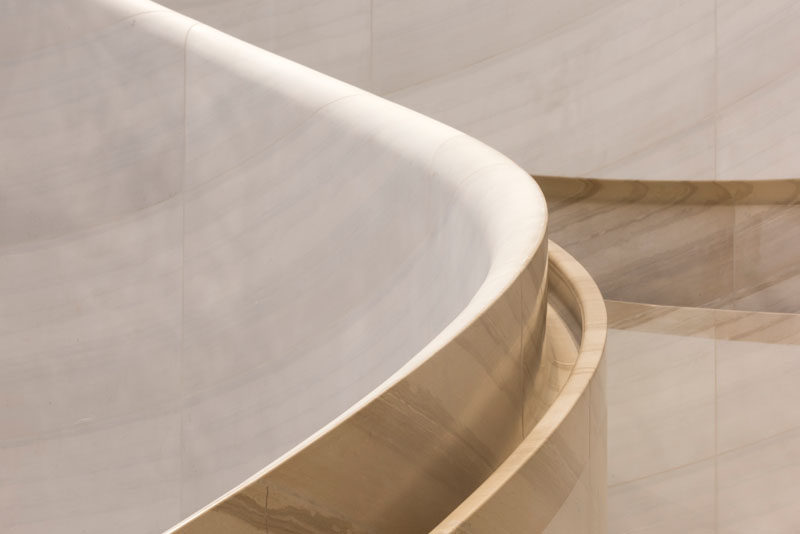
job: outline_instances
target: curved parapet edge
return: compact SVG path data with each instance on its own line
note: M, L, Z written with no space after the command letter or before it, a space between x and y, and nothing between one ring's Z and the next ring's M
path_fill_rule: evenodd
M547 250L545 242L494 299L489 299L463 327L455 322L391 378L313 436L233 490L173 528L168 532L264 532L267 525L270 533L347 531L352 532L426 532L476 488L508 455L523 438L523 389L519 377L525 365L523 353L538 358L541 351L544 310L542 306L526 308L523 303L544 301L536 295L544 292Z
M551 242L549 246L549 298L551 305L548 321L547 337L558 336L562 340L576 334L578 354L570 375L556 399L523 441L500 467L468 498L431 532L437 534L512 534L523 532L558 534L604 533L606 529L606 426L604 351L607 327L605 307L600 292L585 269L562 249ZM559 317L567 328L554 328ZM569 324L579 326L576 332Z
M605 454L605 379L602 354L605 346L606 318L602 297L586 271L557 245L548 244L548 324L545 342L554 353L547 357L566 360L570 371L552 402L518 446L472 493L454 505L449 515L431 531L439 534L493 532L604 533L606 488ZM452 464L458 458L425 456L426 439L441 444L450 430L429 420L430 430L418 429L411 441L399 433L401 426L387 427L381 416L395 419L390 411L364 421L374 425L371 437L355 444L347 434L348 421L341 421L318 434L311 447L286 456L282 465L273 465L179 525L169 532L327 532L333 529L356 532L427 532L419 518L426 512L421 502L442 500L422 484L425 470L453 477ZM338 505L356 503L360 508L349 511L363 523L355 524L343 512L338 521L306 502L287 503L296 489L307 490L305 484L337 487L342 495ZM386 465L386 455L373 443L391 443L412 458L406 467L417 473L412 485L402 486L393 465ZM389 404L400 405L390 391L361 407L365 413ZM447 375L440 371L432 376L444 397L448 392ZM378 528L376 519L369 518L375 509L388 516ZM410 392L414 375L404 378L402 389ZM438 367L437 359L447 360L447 354L435 354L428 363ZM418 496L417 508L410 507L409 495ZM367 494L363 488L372 487L377 493ZM451 484L464 482L451 478Z
M426 348L386 382L309 439L237 487L168 531L177 533L212 532L327 532L338 529L351 532L424 532L430 529L482 482L523 439L523 388L519 378L525 366L523 353L538 358L542 351L543 306L525 307L524 302L541 302L545 284L547 248L546 241L495 298L483 303L463 327L455 321Z
M37 483L11 521L57 525L63 530L104 530L139 531L165 528L268 464L240 495L218 501L206 518L222 532L265 528L269 511L270 530L328 530L338 524L356 532L428 530L479 485L523 438L523 355L539 355L544 319L543 300L546 266L546 207L540 191L525 172L506 157L450 127L243 42L152 3L138 0L77 0L40 14L36 2L18 3L37 25L15 60L4 64L15 91L7 106L33 114L16 113L9 124L55 135L19 135L6 149L15 155L13 172L25 201L12 211L18 226L4 226L16 253L1 271L26 285L2 293L15 312L0 342L10 355L43 365L46 379L57 375L71 393L25 381L24 388L49 394L17 404L44 413L69 413L55 424L25 427L15 444L30 459L13 479ZM82 464L69 454L33 455L44 431L77 433ZM265 312L298 320L320 350L302 352L286 341L294 324L264 320ZM83 364L89 352L106 366L66 375L46 366L45 353ZM371 275L387 265L405 267L407 257L422 263L425 276L400 278L390 269L376 286ZM391 293L396 307L383 307L385 320L374 323L375 301ZM119 441L92 440L86 429L113 428ZM131 476L147 475L147 482L120 496ZM367 341L354 346L332 341L340 332ZM347 231L381 224L393 230L368 234ZM125 504L125 521L110 512L112 499ZM425 306L447 308L428 325ZM93 470L104 472L91 483L71 483ZM146 421L133 440L124 422ZM353 329L347 321L352 302L361 306ZM158 387L138 389L136 370ZM28 322L38 327L21 335L5 335ZM39 469L40 465L68 466L68 474ZM320 278L333 275L327 291L316 291ZM301 360L290 378L278 371ZM55 494L71 497L57 511ZM153 323L159 351L148 343ZM333 375L334 392L320 384ZM314 432L312 436L281 458L274 459ZM113 288L115 309L103 297ZM439 290L452 281L456 295ZM416 340L407 351L402 335ZM63 412L46 408L52 398ZM144 456L160 469L139 463ZM387 339L396 350L381 351ZM13 417L36 421L21 412Z
M488 274L464 309L417 354L378 387L316 433L233 490L170 530L174 532L263 532L268 523L270 532L349 530L355 532L405 532L429 530L484 480L523 439L523 386L520 380L524 354L538 355L541 350L544 306L527 307L526 302L543 303L547 268L546 213L543 195L525 172L503 156L463 134L429 118L237 40L200 23L187 30L182 19L187 61L207 61L221 77L230 71L252 85L269 82L271 93L291 99L291 84L281 79L312 84L298 98L331 102L315 114L338 127L351 130L395 156L416 159L430 181L436 181L450 201L463 207L477 226L488 249Z

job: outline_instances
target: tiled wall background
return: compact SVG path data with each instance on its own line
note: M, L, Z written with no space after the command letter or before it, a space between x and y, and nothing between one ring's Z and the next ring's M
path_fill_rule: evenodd
M163 4L255 44L375 92L467 132L507 154L534 175L684 180L785 178L800 176L800 151L794 149L800 136L800 108L795 103L800 84L800 0L466 0L163 0Z
M647 533L792 534L800 531L797 497L800 493L800 387L800 316L794 315L663 307L607 301L610 327L607 347L609 470L609 534Z

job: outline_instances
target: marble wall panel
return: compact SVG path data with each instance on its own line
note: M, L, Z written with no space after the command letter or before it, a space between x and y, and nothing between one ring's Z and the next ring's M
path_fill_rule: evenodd
M796 416L796 383L791 381L800 360L800 316L793 314L772 314L717 311L718 374L718 417L719 455L717 459L718 485L718 533L731 533L760 531L782 533L794 532L799 526L795 503L799 491L796 459L800 453L799 422Z
M187 16L206 23L235 37L339 79L364 88L370 88L371 0L167 0L160 3Z
M456 72L528 42L535 36L537 24L564 15L554 7L544 10L539 2L502 1L500 5L473 0L450 0L432 3L424 0L399 1L395 0L374 0L372 12L372 70L375 89L380 94L387 94Z
M695 462L713 455L715 442L714 427L715 409L714 386L714 337L691 337L610 329L608 340L609 477L610 485L636 479Z
M799 39L794 29L800 17L798 0L631 0L612 2L597 0L544 1L510 0L489 3L472 0L424 1L368 0L164 0L166 5L250 42L370 90L464 130L507 154L530 172L545 175L648 180L749 180L796 178L800 173L800 161L794 148L800 129L800 115L793 103L800 79Z
M795 104L797 91L800 86L800 36L796 30L800 17L800 2L792 0L717 0L718 79L717 84L718 111L717 160L717 180L744 180L794 178L800 177L800 160L796 148L800 132L800 112Z
M609 488L609 532L616 534L631 534L645 532L656 534L684 533L689 534L716 534L715 497L715 464L713 458L614 486Z
M800 356L800 317L795 314L771 314L716 311L719 352L718 419L719 447L721 451L787 434L800 426L795 410L787 408L796 405L794 398L796 389L793 381Z
M179 520L180 442L180 412L173 410L104 425L85 424L68 432L33 440L0 443L0 463L3 467L0 479L0 526L4 533L22 534L114 532L126 533L159 532Z
M791 407L800 405L797 382L800 371L800 346L796 345L739 341L719 340L717 344L718 358L718 389L717 393L718 413L718 448L720 452L738 448L745 444L770 437L790 429L800 427L800 413Z
M440 62L428 77L407 75L406 85L381 94L455 126L501 150L531 172L553 175L635 177L666 160L688 180L713 177L713 129L703 125L713 114L713 24L713 1L691 2L656 2L642 1L611 3L584 1L555 5L547 2L516 2L537 13L528 20L529 38L512 47L515 31L498 31L476 10L472 13L475 38L444 41L435 46L436 53L423 56ZM393 21L384 29L374 20L375 43L373 72L378 85L382 80L380 69L398 76L397 61L383 61L378 44L386 38L395 50L421 45L393 29ZM437 18L430 7L414 16L428 24L415 26L433 42L442 38L441 32L433 32ZM487 43L483 49L488 58L473 57L471 63L460 64L455 55L468 48L461 43ZM522 7L500 9L494 18L511 15L523 16ZM455 9L456 17L467 18L465 1ZM510 26L515 29L526 22L516 19Z
M793 29L800 13L796 0L704 0L696 2L637 0L614 2L575 0L554 5L550 2L511 0L492 5L471 0L420 2L345 0L330 2L271 0L167 0L167 5L242 38L384 95L464 130L507 153L533 174L649 180L753 180L797 177L799 164L793 147L800 119L792 103L798 79L797 36Z
M0 162L0 396L0 529L4 532L152 532L167 527L179 517L180 415L176 384L180 382L182 212L180 194L183 166L183 40L191 22L148 1L134 4L84 1L76 2L5 2L0 8Z
M84 3L83 9L64 10L49 2L50 16L40 12L29 25L25 37L9 45L4 44L20 34L15 30L3 36L0 95L0 142L4 152L2 189L0 193L0 246L4 247L36 240L55 239L117 220L176 196L180 190L183 152L183 109L182 40L172 27L179 28L183 19L168 12L136 15L124 10ZM10 17L21 23L37 14L38 3L12 3ZM87 11L95 12L84 22Z
M797 434L800 423L796 416L796 369L800 360L800 319L798 315L666 307L607 301L611 329L608 348L609 384L613 392L615 354L618 350L613 341L617 329L639 336L639 344L628 351L646 359L651 346L665 335L678 336L690 343L714 343L715 376L706 386L707 393L714 396L715 415L708 425L714 434L714 444L707 457L688 465L669 469L619 484L613 477L614 456L624 457L625 452L617 445L619 429L612 424L617 413L627 413L632 407L609 403L609 459L609 524L612 531L665 533L680 532L769 532L790 534L797 529L796 499L799 489L796 479ZM672 447L671 438L654 438L658 434L642 424L636 431L639 443L660 442L663 451L651 450L654 456L663 458ZM684 388L685 377L677 377L671 381L673 392ZM639 364L618 362L633 373ZM630 397L631 405L643 404L642 400Z
M180 204L174 200L133 216L68 239L30 243L0 250L0 286L3 296L0 303L0 338L3 350L2 396L5 408L0 426L0 443L20 443L103 426L175 409L177 404L173 385L179 380L180 326L181 311L180 276L181 265Z
M655 2L638 0L633 2L605 3L597 11L591 3L566 27L554 33L554 38L540 42L535 58L528 62L531 74L533 117L525 123L531 134L525 154L518 157L521 165L535 173L548 175L634 178L657 164L666 151L673 160L688 158L681 150L683 136L696 136L697 128L713 111L713 2ZM697 179L708 165L708 129L700 140L704 161L698 170L694 163L681 167L689 179Z
M791 533L800 529L800 517L797 513L797 497L800 492L800 469L797 459L800 454L800 429L795 429L742 448L720 455L717 461L718 493L718 532L725 534L757 532Z

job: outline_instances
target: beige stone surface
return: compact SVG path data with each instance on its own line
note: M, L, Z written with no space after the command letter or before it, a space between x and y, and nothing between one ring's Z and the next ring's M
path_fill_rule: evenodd
M161 4L252 44L359 87L368 88L370 84L371 1L366 0L171 0Z
M715 438L715 396L714 391L715 369L714 338L681 336L677 335L610 329L608 338L609 484L618 484L698 461L714 454Z
M618 402L609 402L609 530L616 533L651 532L655 534L681 532L764 532L790 534L797 529L796 497L800 488L797 475L798 433L800 422L797 417L797 367L800 360L799 315L669 307L607 301L610 330L607 350L609 391L619 393ZM656 417L690 422L693 415L682 411L687 385L696 383L700 375L687 349L662 354L660 365L676 367L680 373L660 373L662 389L673 393L668 404L652 402L653 388L619 390L619 383L636 376L644 384L655 370L646 370L655 346L664 347L663 338L676 338L680 344L711 346L712 374L701 381L705 396L714 398L711 416L703 428L711 430L714 435L681 431L677 447L673 435L661 433L661 426L644 423L622 427L613 421L652 409ZM663 467L657 472L641 472L638 478L623 480L614 476L632 467L626 458L636 458L635 443L646 448L648 465ZM677 450L691 448L706 454L686 459L686 465L667 465ZM622 346L616 341L621 336L629 341Z
M800 312L800 250L796 245L800 240L800 179L739 182L685 182L622 181L540 177L536 179L544 190L550 211L549 234L585 265L607 298L674 306L697 306L769 312Z
M0 532L159 532L269 465L348 410L359 411L355 426L327 438L332 445L316 461L335 467L345 454L360 460L364 442L398 461L383 467L375 454L371 485L344 481L323 489L342 499L341 487L353 487L353 497L379 499L381 487L404 478L403 488L419 487L431 507L410 524L434 524L513 450L523 434L522 353L533 363L541 351L546 254L544 197L526 173L502 155L454 129L236 39L145 0L77 0L73 2L5 2L0 13L0 355ZM265 509L292 505L321 473L313 470L285 477L285 493L256 483L214 507L203 520L212 531L262 528ZM319 32L346 36L364 21L357 14L329 25L319 18ZM375 522L397 519L400 508L388 500L374 511ZM432 468L419 480L412 468L422 447ZM387 437L396 426L411 430L399 451ZM383 401L359 412L360 398L386 391ZM307 14L289 10L281 20L283 30ZM357 498L340 511L357 518ZM522 307L523 287L534 306ZM430 354L447 356L427 364Z
M794 148L800 131L800 113L794 103L800 80L797 24L800 14L798 0L626 0L615 2L595 0L504 0L498 3L475 0L372 0L166 0L164 4L243 39L359 85L465 131L509 155L533 175L652 180L763 180L800 177L800 158Z
M797 513L797 496L800 489L800 467L797 460L800 453L800 430L796 428L786 432L721 455L717 461L718 491L718 532L725 534L756 532L792 533L800 529L800 517Z
M536 387L554 388L552 394L526 393L552 401L526 436L522 436L521 415L524 400L509 387L518 382L521 362L506 351L519 354L521 346L505 348L496 344L514 338L506 304L509 298L518 303L521 296L514 285L457 337L389 387L380 389L299 449L270 466L176 528L175 532L212 532L221 521L233 529L250 528L264 532L329 532L336 529L353 532L491 532L515 532L525 528L567 533L578 524L583 532L605 533L605 375L600 366L605 335L605 317L602 301L586 272L553 243L548 271L560 282L550 285L551 295L558 295L579 316L574 318L581 326L579 345L551 343L558 339L572 340L572 333L551 305L545 343L549 345L541 358L573 362L562 381L548 381ZM266 486L265 530L258 530L257 495ZM495 390L505 383L506 393Z
M524 531L573 534L606 532L606 486L604 478L606 467L605 369L603 355L605 343L606 315L600 294L585 270L559 247L551 243L548 288L550 302L561 301L562 307L549 306L545 343L559 339L573 339L572 344L551 343L550 348L561 348L555 356L564 359L563 354L577 353L571 372L552 404L509 457L467 498L431 532L438 533L515 533ZM567 313L579 326L577 341L568 326ZM562 314L560 322L551 319Z
M689 534L716 534L715 493L715 466L714 459L707 459L699 462L614 486L609 489L609 532L615 534L631 534L645 532L656 534L684 533Z

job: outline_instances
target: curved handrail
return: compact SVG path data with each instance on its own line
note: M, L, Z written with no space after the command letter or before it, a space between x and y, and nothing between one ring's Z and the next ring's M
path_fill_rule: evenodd
M604 532L605 484L605 406L603 357L606 335L606 313L602 295L585 269L562 249L551 242L549 246L550 264L549 290L551 299L562 312L571 315L579 327L577 339L579 343L578 355L570 375L559 395L524 440L493 474L431 532L438 534L448 534L458 532L512 534L522 532L544 532L583 475L598 483L583 483L587 491L595 493L585 500L595 515L588 519L593 532ZM572 320L564 318L568 325Z
M550 319L554 328L548 327L548 335L572 340L577 350L569 376L555 399L529 433L502 463L432 531L438 534L457 532L491 532L512 533L545 529L578 487L587 495L584 504L591 508L581 520L590 524L593 532L604 532L605 486L605 410L603 361L606 327L605 309L601 295L586 271L557 245L549 243L549 281ZM288 517L270 513L269 469L175 528L172 532L202 532L206 529L240 530L248 510L251 526L270 524L269 532L292 532L292 523ZM318 528L346 527L358 532L374 531L375 525L366 526L331 522L331 517L317 516ZM390 524L388 531L405 532L421 531L406 524ZM260 503L266 508L264 516L256 513ZM342 483L341 489L346 492L352 488ZM369 514L369 508L361 508L361 514ZM424 493L425 498L436 498L429 493ZM555 355L570 358L564 352ZM571 329L570 325L577 325L578 330ZM405 513L412 513L416 510L406 509Z

